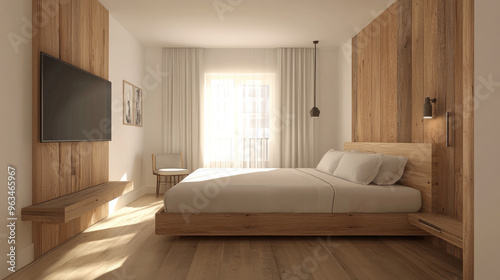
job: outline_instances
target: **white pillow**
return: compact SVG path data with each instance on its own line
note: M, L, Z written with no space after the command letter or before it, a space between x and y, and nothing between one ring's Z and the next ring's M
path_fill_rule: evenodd
M353 152L348 152L350 153L345 153L333 175L337 177L357 183L365 185L369 184L377 176L380 167L382 163L381 154L373 154Z
M378 174L372 182L378 185L391 185L399 181L403 174L408 158L400 156L382 155L382 163L379 170Z
M332 149L325 153L325 154L322 158L317 167L318 170L328 173L333 174L345 152L341 151L336 151Z

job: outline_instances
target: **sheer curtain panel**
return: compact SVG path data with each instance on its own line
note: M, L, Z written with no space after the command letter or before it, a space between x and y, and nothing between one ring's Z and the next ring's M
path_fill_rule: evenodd
M279 148L280 167L289 168L314 167L314 123L312 118L310 117L309 112L313 105L314 59L314 49L308 48L282 48L278 50L278 89L280 96L281 117L279 126L280 142Z
M165 48L163 51L163 69L166 74L165 82L163 84L163 149L165 153L183 153L185 167L192 171L202 166L200 134L201 127L200 122L200 112L201 108L200 97L201 85L203 85L203 77L202 73L203 63L203 49L176 48Z
M276 96L276 51L271 49L206 49L205 54L205 79L203 99L203 153L204 167L219 168L267 168L275 165L272 156L272 152L275 148L273 144L276 143L271 125L275 104L273 100Z

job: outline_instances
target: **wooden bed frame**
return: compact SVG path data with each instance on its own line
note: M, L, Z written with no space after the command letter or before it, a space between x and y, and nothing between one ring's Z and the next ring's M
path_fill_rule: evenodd
M301 236L309 235L314 236L322 235L337 236L407 236L430 235L408 223L408 213L340 213L336 214L324 213L306 213L302 214L292 213L205 213L196 214L168 213L162 208L155 214L155 227L157 235L191 236ZM402 179L397 183L417 189L422 193L422 207L420 212L427 213L432 213L432 206L436 199L437 169L437 155L432 144L428 143L373 143L357 142L344 144L345 151L355 150L367 152L404 156L409 159Z

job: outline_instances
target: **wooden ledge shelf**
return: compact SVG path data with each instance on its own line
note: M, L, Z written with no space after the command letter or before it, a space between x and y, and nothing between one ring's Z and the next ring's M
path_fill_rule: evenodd
M113 181L104 183L76 192L72 193L38 204L22 208L22 220L44 223L66 223L88 212L97 207L102 205L132 190L133 188L133 182L129 181Z
M435 236L453 244L463 249L463 223L455 218L448 216L436 214L420 213L412 213L408 215L409 223L420 228Z

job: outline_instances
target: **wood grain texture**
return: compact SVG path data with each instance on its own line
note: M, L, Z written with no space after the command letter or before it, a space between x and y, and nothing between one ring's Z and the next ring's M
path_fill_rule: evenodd
M352 111L352 141L356 142L359 141L359 136L357 132L358 130L358 115L357 111L358 105L357 106L358 94L358 79L352 78L352 106L351 104ZM359 50L357 40L359 35L357 35L352 38L352 77L357 77L359 74L359 67L358 69L359 61Z
M352 61L356 68L362 67L363 61L379 61L376 55L380 56L380 75L361 71L353 72L353 84L361 84L369 82L373 85L380 78L381 93L380 120L380 140L378 136L377 125L372 124L363 126L359 125L359 116L374 115L373 108L369 111L363 104L377 100L373 88L369 90L365 87L358 86L353 111L353 121L358 120L358 125L353 126L353 135L364 135L364 137L353 138L355 142L393 142L434 143L438 154L437 168L440 172L435 183L433 211L460 219L463 215L463 171L465 163L463 155L465 149L463 140L465 132L463 128L464 110L462 70L464 65L463 54L463 26L462 22L463 2L456 0L438 0L434 1L414 0L398 0L366 27L372 27L379 22L387 22L381 33L381 46L380 51L376 48L377 38L371 38L371 57ZM433 106L433 119L423 120L423 103L425 97L437 98L437 102ZM434 239L434 243L456 256L462 256L461 249ZM446 147L446 112L450 112L450 147ZM362 30L357 36L361 36L366 30ZM397 88L393 88L393 82L397 83ZM360 44L357 40L354 44Z
M450 216L427 213L410 213L408 216L410 223L428 232L433 235L461 248L463 247L463 226L462 222Z
M424 5L424 0L413 0L412 5L412 42L413 46L412 51L412 124L412 141L410 142L419 143L424 142L424 129L423 112L424 94L424 39L424 25L425 17L423 5Z
M365 142L371 140L372 110L372 84L371 80L372 74L372 67L371 50L372 46L371 29L369 25L360 32L358 40L361 42L360 57L360 63L359 67L360 71L360 78L358 82L359 86L358 97L358 119L359 135L360 141Z
M309 239L296 238L295 241L297 247L303 256L307 258L308 262L306 262L307 267L312 273L313 279L327 279L346 280L350 280L351 278L336 258L324 247L327 247L326 242L323 243L322 238L318 238L315 240ZM321 267L317 264L321 262Z
M105 78L108 78L109 13L97 0L32 0L33 24L39 28L39 32L34 34L32 46L33 54L33 91L32 138L33 183L32 188L33 204L41 203L76 191L85 189L108 180L109 144L103 142L95 143L40 143L40 90L39 86L40 52L42 51ZM103 205L68 223L58 225L33 223L33 239L35 246L35 256L37 257L71 237L107 215L108 205Z
M381 18L379 17L372 22L369 26L372 45L371 46L371 86L370 121L371 137L372 141L377 142L381 141L381 55L373 55L376 54L380 54L381 50Z
M371 263L375 263L379 267L381 271L388 271L390 276L386 276L389 278L396 279L413 279L413 280L430 279L429 275L424 271L417 270L412 263L406 261L406 259L397 258L391 249L386 247L383 243L368 239L359 239L354 245L359 251L363 252L366 259Z
M306 279L305 275L310 275L309 279L325 280L329 279L354 279L393 280L421 278L428 280L461 279L461 261L431 246L420 238L410 237L230 237L184 237L158 236L151 230L154 226L153 216L163 205L161 198L157 198L153 195L146 195L125 207L44 255L5 279L157 279L187 279L189 273L193 275L202 274L206 265L194 260L202 260L208 250L198 250L199 246L214 248L208 261L214 267L207 271L207 275L213 275L213 270L218 270L221 276L230 275L235 279L247 279L251 270L250 278L255 280ZM241 252L248 254L250 258L241 256ZM401 278L401 274L410 275ZM245 263L251 267L244 267ZM203 277L197 279L208 279Z
M463 58L462 65L463 68L461 73L462 77L463 103L463 184L463 208L464 240L463 271L464 279L474 279L474 0L465 0L459 2L460 9L459 18L462 22L459 33L461 33L462 53Z
M134 183L126 181L116 181L103 183L80 191L71 193L51 200L34 205L22 208L22 221L31 221L47 223L66 223L114 199L132 190Z
M412 114L412 45L412 0L399 0L397 19L395 23L397 27L397 90L398 95L397 100L397 118L398 142L403 143L411 142L412 132L411 120ZM375 138L371 141L377 142Z
M155 220L156 234L161 235L190 236L268 236L332 235L425 235L423 232L408 224L406 213L398 214L367 214L363 213L343 214L333 214L321 213L317 214L259 213L252 214L238 213L206 213L191 215L179 213L168 213L161 209L156 215Z
M382 25L381 36L380 60L381 82L380 124L381 134L381 142L397 142L398 136L398 124L397 119L398 113L397 104L398 100L397 81L397 73L393 70L397 68L397 37L394 35L397 29L397 18L393 11L388 9L380 15Z
M222 249L224 242L222 239L219 238L215 239L205 239L204 242L198 244L195 255L192 261L190 269L186 279L194 280L201 279L214 279L212 280L220 279L221 275L221 264L220 260L222 253Z
M461 114L460 109L456 108L455 97L455 63L456 57L455 53L456 45L456 1L445 1L443 5L444 55L444 76L443 91L446 99L445 112L450 112L450 123L455 119L457 115ZM457 164L461 166L461 159L455 160L456 151L455 128L452 124L448 129L450 146L446 148L446 169L451 171L446 173L446 186L447 202L445 211L448 215L456 218L461 216L461 201L461 195L457 196L456 190L461 189L455 181L456 173L455 167ZM460 209L460 215L456 212L458 206ZM446 126L446 118L445 120L445 128Z
M282 240L272 240L272 247L281 278L284 279L317 279L312 275L312 271L308 269L303 269L308 267L304 262L304 257L299 250L297 246L296 242L290 239L284 239Z

